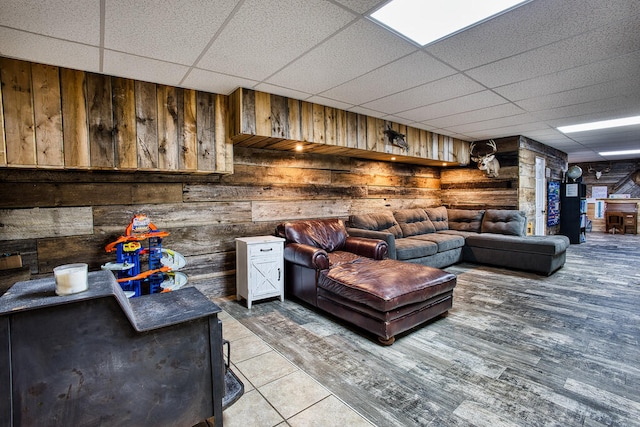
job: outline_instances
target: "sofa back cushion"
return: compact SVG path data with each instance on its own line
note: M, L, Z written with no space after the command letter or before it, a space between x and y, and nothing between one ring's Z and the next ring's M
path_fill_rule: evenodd
M481 230L483 216L485 212L484 210L451 209L448 209L448 224L450 230L473 232L479 233Z
M427 215L426 211L423 209L407 209L405 210L395 211L394 216L402 230L403 237L408 237L421 234L434 233L436 230L433 224Z
M524 236L526 235L526 216L523 211L513 210L494 210L488 209L485 213L483 217L481 229L481 233L492 233L509 235Z
M449 229L448 218L448 213L446 207L440 206L441 207L430 208L424 209L428 217L433 224L436 231L447 230Z
M350 226L357 228L368 230L377 231L388 232L394 235L395 239L403 237L402 230L393 215L389 210L384 212L365 214L350 215Z
M283 223L279 228L279 232L283 232L283 237L289 242L304 244L323 249L328 252L332 252L336 250L340 250L344 248L348 235L343 220L336 218L328 219L306 220L288 222Z

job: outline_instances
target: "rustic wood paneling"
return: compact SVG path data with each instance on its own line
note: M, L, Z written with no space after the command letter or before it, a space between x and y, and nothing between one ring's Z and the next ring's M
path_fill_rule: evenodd
M178 107L179 127L179 169L184 170L197 170L198 164L196 110L197 106L196 91L187 89L179 89L183 92L182 101L182 108Z
M421 131L404 125L341 110L327 106L289 99L248 89L241 88L231 95L231 108L241 110L233 113L233 123L230 129L230 138L237 146L295 151L300 142L308 142L304 146L304 151L322 154L347 155L389 161L393 155L400 161L418 164L428 164L435 165L442 161L459 162L458 158L465 160L468 149L468 143L454 138L434 134L431 143L432 149L426 149L426 131ZM406 151L399 147L391 144L385 136L384 131L388 126L405 135L410 148Z
M92 207L70 207L68 208L45 208L0 210L0 218L3 225L0 229L0 240L13 240L62 236L84 235L93 233Z
M197 127L198 149L198 169L203 170L213 170L215 165L215 105L215 95L203 92L197 92L197 106L196 117Z
M227 140L227 96L205 93L205 106L200 115L202 129L198 129L196 91L39 64L34 64L0 57L0 77L2 81L0 111L0 166L75 169L139 170L165 172L230 173L233 169L233 145Z
M157 100L156 85L152 83L136 81L135 88L137 135L137 158L138 168L145 169L154 169L158 168L158 153Z
M278 201L254 201L252 204L252 221L258 221L289 220L295 219L337 217L348 217L350 210L350 201L344 200L328 199L330 200L309 200L303 203L299 201L288 201L284 200Z
M113 77L112 80L114 141L116 153L116 168L121 169L133 169L137 168L137 131L135 105L135 80Z
M86 81L84 72L62 68L60 69L62 102L63 122L64 152L65 166L70 167L88 168L90 166L89 139L87 116L87 110Z
M90 166L97 168L114 168L116 155L113 134L113 105L111 85L111 78L107 76L91 73L86 73L87 85L88 112L89 128L90 154Z
M39 64L31 64L33 93L33 101L35 120L35 129L37 153L37 166L48 166L59 167L64 166L64 153L62 119L60 84L58 67Z
M31 166L36 165L36 144L34 128L34 116L31 92L31 71L29 62L13 60L5 58L0 58L0 77L2 88L2 97L4 120L4 130L6 138L6 165Z
M65 264L69 264L78 262L87 263L91 271L98 270L101 265L114 260L113 254L107 254L104 248L110 241L109 237L102 235L85 235L83 236L76 236L39 239L37 251L37 268L39 274L51 274L53 269L57 266Z
M163 170L168 170L170 171L178 169L178 125L177 98L176 88L164 85L157 85L156 89L157 97L158 125L158 167Z
M0 77L0 167L6 166L7 162L6 153L6 144L5 123L5 118L2 99L3 99L2 95L2 91L1 76Z

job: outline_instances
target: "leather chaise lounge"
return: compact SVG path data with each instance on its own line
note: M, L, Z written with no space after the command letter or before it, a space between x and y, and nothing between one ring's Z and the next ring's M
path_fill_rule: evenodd
M276 234L286 239L284 252L286 290L288 294L369 332L375 335L380 343L389 345L393 343L397 335L447 312L452 306L456 276L436 268L393 260L387 258L388 244L381 240L349 236L342 219L321 219L281 223L276 229Z

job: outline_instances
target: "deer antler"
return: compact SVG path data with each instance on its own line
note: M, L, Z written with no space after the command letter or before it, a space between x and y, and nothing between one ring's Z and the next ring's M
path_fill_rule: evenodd
M488 154L493 154L497 153L497 149L496 144L494 140L489 140L489 142L487 144L487 145L492 148L493 152Z
M471 142L470 147L470 154L473 155L473 153L475 146L475 142Z

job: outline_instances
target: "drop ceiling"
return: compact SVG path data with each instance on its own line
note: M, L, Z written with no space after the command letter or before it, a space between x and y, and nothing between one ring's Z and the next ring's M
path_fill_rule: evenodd
M570 162L592 162L636 158L640 155L604 157L597 152L640 148L640 126L565 135L555 129L559 126L640 115L640 0L534 0L488 21L422 48L380 27L367 16L386 2L378 0L97 0L0 0L0 56L8 57L229 95L240 86L382 118L469 141L523 135L568 153Z

